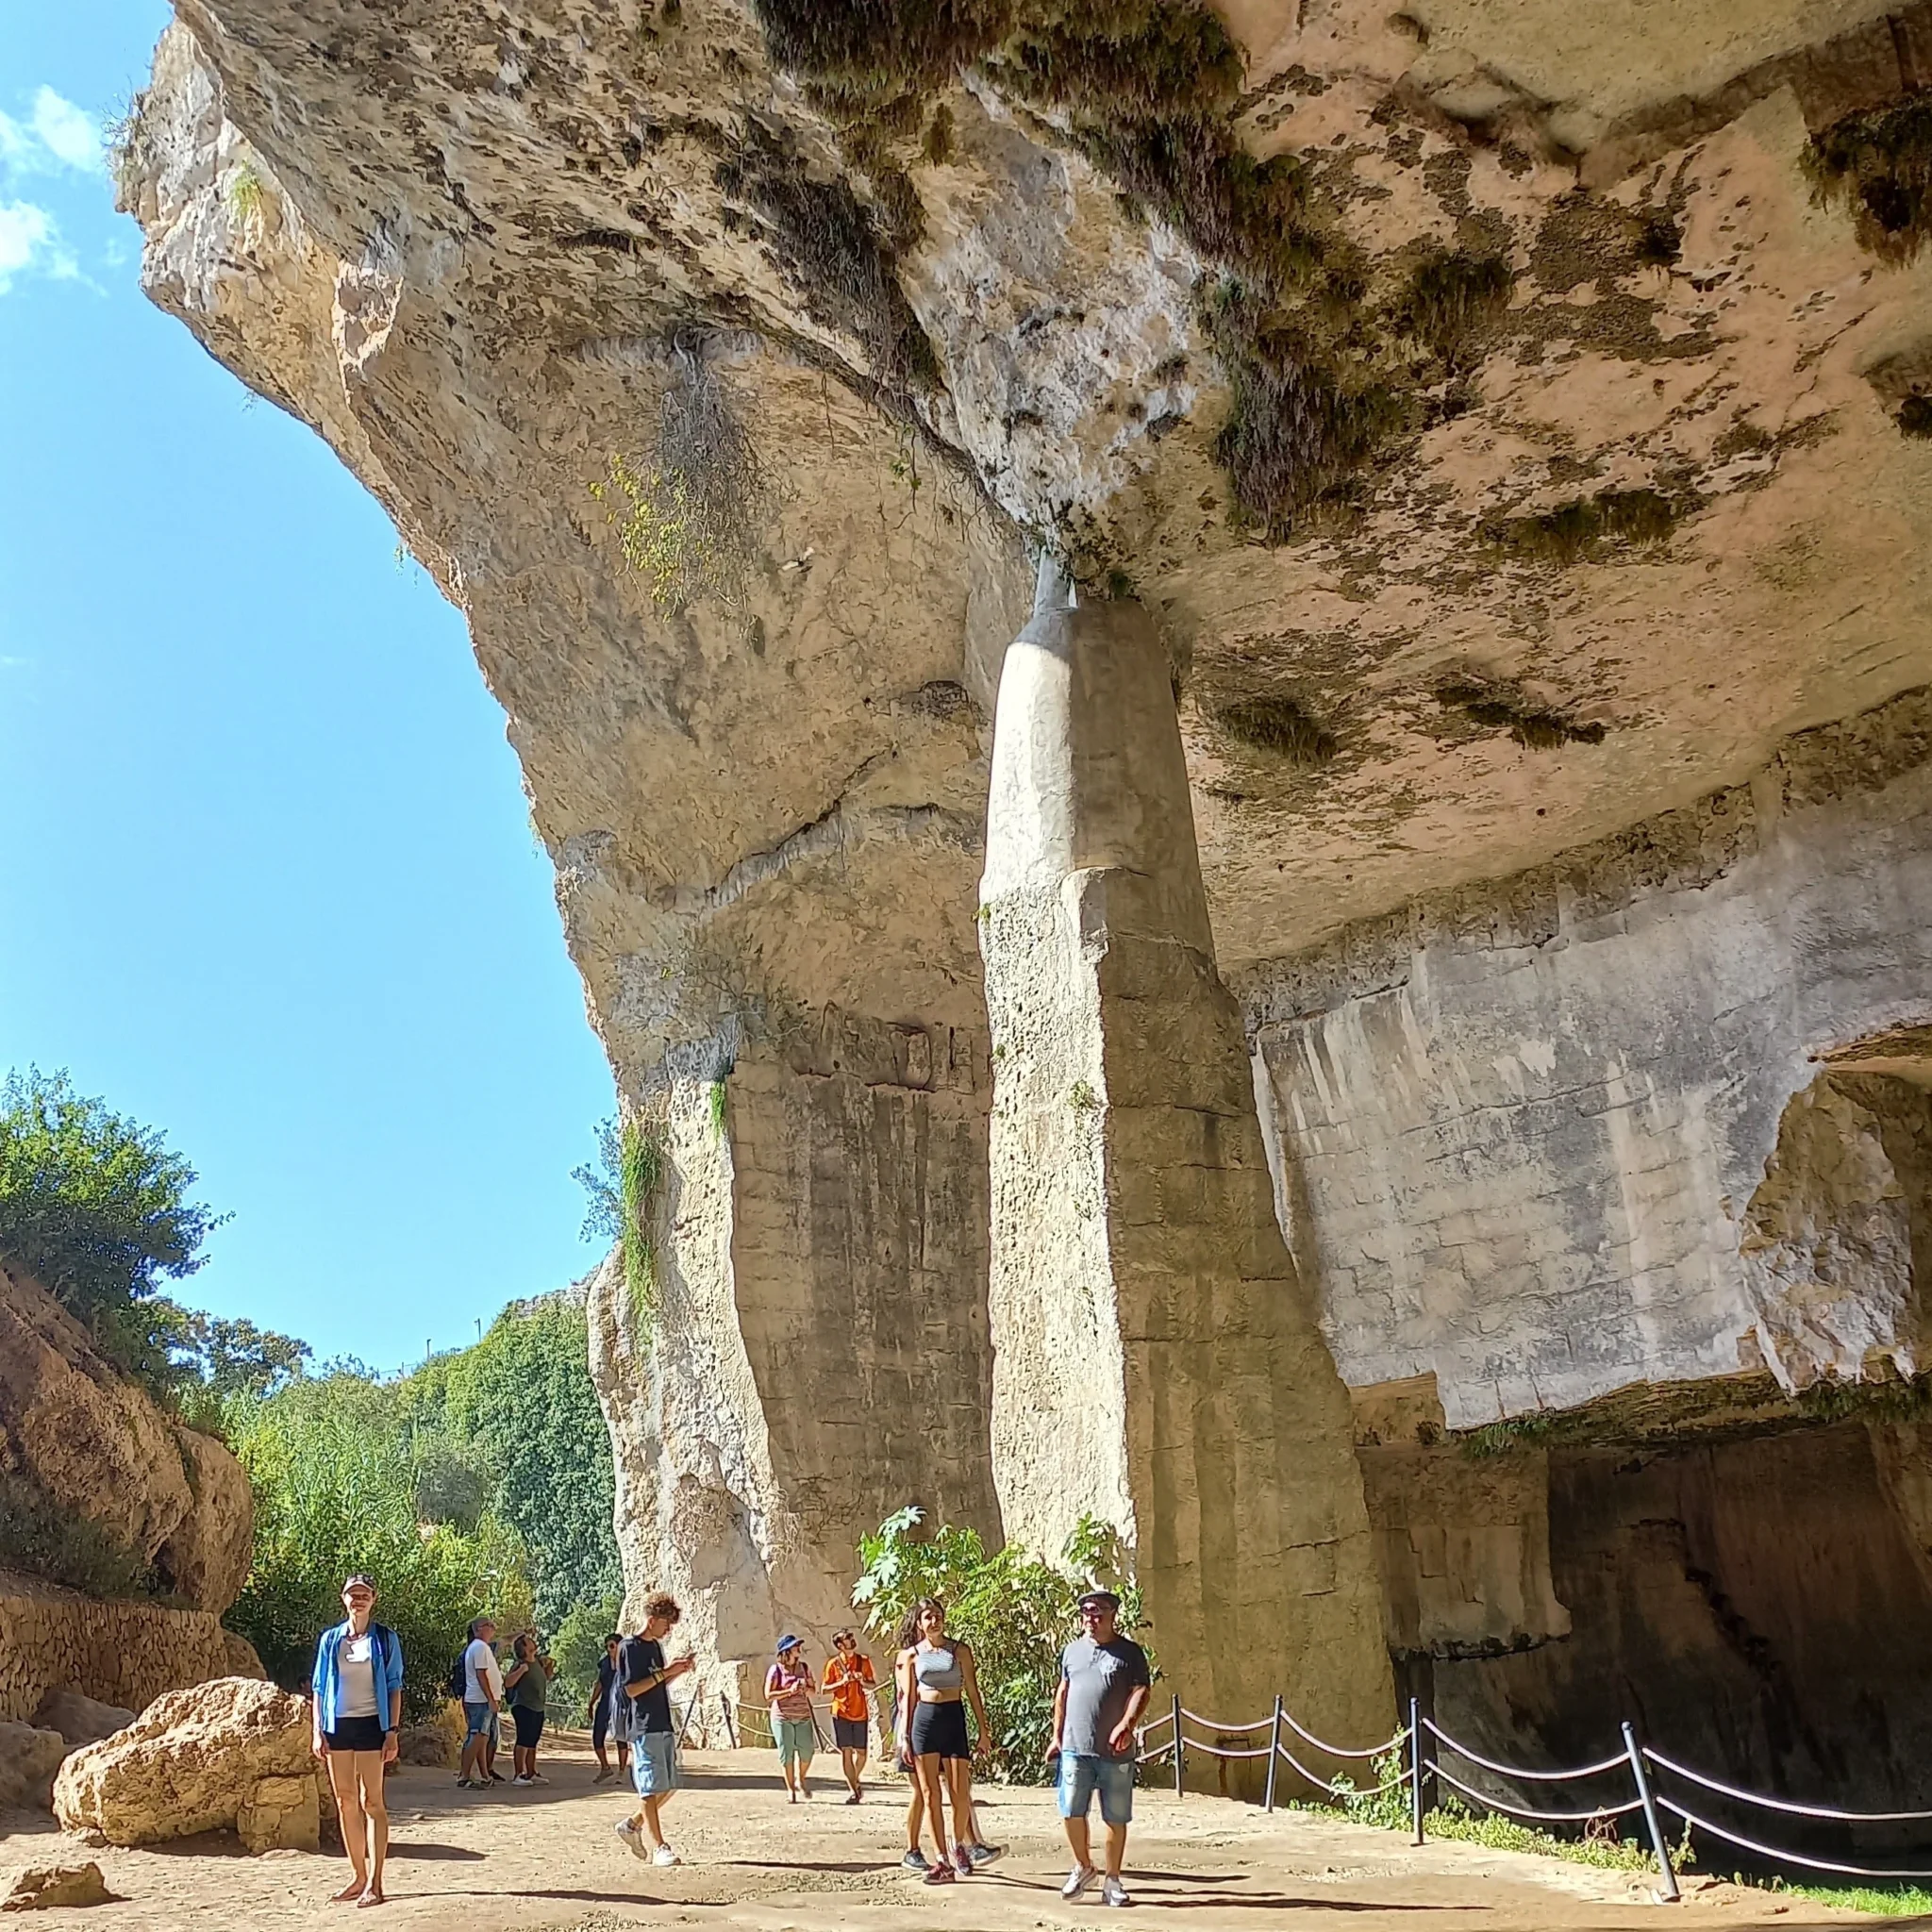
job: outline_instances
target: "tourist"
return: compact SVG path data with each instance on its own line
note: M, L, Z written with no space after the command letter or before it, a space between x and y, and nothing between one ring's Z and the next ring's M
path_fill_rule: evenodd
M591 1694L589 1711L591 1725L592 1744L598 1766L592 1784L602 1784L614 1775L606 1748L612 1714L613 1686L616 1681L623 1638L614 1632L605 1638L603 1657L599 1660L595 1687Z
M835 1740L849 1790L848 1806L862 1802L862 1775L869 1753L870 1691L876 1684L872 1659L860 1651L856 1632L848 1627L834 1634L834 1655L826 1664L822 1689L831 1696Z
M1097 1790L1107 1842L1106 1870L1101 1888L1102 1903L1118 1907L1131 1903L1121 1876L1132 1807L1138 1722L1149 1696L1151 1678L1145 1651L1118 1630L1119 1599L1108 1591L1091 1591L1078 1601L1083 1631L1063 1652L1047 1756L1058 1761L1058 1804L1074 1865L1060 1893L1067 1900L1076 1899L1098 1875L1091 1861L1089 1813Z
M549 1782L536 1771L537 1749L545 1724L548 1685L557 1669L554 1660L541 1653L537 1633L525 1631L513 1641L511 1666L503 1677L514 1724L513 1784L523 1786Z
M902 1686L908 1659L919 1641L919 1613L916 1606L902 1621L894 1670L894 1683L898 1707L895 1715L893 1758L908 1780L909 1797L906 1822L908 1848L901 1860L903 1869L923 1874L931 1870L921 1847L925 1808L924 1789L907 1739L905 1703Z
M486 1616L470 1624L470 1640L463 1656L463 1706L467 1728L458 1780L458 1788L486 1788L491 1781L501 1782L490 1762L502 1696L502 1674L493 1648L495 1624Z
M344 1846L352 1866L352 1881L333 1898L370 1907L384 1903L383 1878L389 1838L384 1782L385 1767L397 1757L403 1676L403 1650L395 1631L372 1620L377 1591L369 1577L358 1574L347 1578L341 1594L347 1619L321 1636L312 1675L313 1755L325 1766L336 1803Z
M800 1639L789 1633L781 1637L765 1682L765 1696L790 1804L810 1796L807 1777L814 1755L816 1740L813 1724L811 1695L815 1682Z
M982 1750L991 1734L970 1643L946 1636L944 1606L931 1597L915 1607L917 1641L900 1655L898 1745L915 1763L923 1790L924 1816L939 1855L924 1874L926 1884L949 1883L972 1872L971 1768L974 1748L967 1732L966 1707L970 1701ZM955 1831L949 1853L944 1828L948 1803Z
M670 1594L658 1591L645 1599L643 1628L621 1647L618 1683L624 1701L618 1709L631 1754L633 1782L640 1801L638 1811L616 1826L617 1834L634 1855L666 1867L680 1864L680 1855L664 1840L659 1813L679 1785L669 1684L694 1669L694 1659L689 1654L667 1665L660 1641L681 1619L681 1608Z

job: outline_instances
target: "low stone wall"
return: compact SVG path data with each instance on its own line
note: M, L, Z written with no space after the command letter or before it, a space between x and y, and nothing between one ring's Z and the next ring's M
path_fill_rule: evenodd
M28 1578L0 1572L0 1720L28 1721L48 1690L67 1687L94 1699L139 1711L161 1692L225 1676L265 1677L258 1658L248 1641L223 1627L214 1614L142 1602L100 1602Z

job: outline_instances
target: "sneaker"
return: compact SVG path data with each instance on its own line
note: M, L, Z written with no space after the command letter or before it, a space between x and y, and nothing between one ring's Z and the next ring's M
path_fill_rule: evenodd
M955 1846L952 1856L953 1866L959 1876L970 1876L973 1870L973 1863L965 1845Z
M1130 1906L1132 1902L1120 1877L1109 1875L1103 1879L1101 1893L1102 1905L1112 1907L1124 1907Z
M967 1855L973 1867L976 1869L991 1864L1002 1857L1006 1848L975 1841L966 1847Z
M615 1824L614 1830L617 1836L632 1855L641 1859L651 1856L636 1820L626 1819Z
M915 1848L907 1850L900 1862L903 1870L924 1874L929 1869L928 1863L921 1851Z
M958 1883L958 1874L950 1863L942 1862L932 1866L924 1873L924 1883L933 1885Z
M674 1867L681 1864L681 1857L667 1843L656 1848L652 1855L652 1862L658 1867Z
M600 1785L608 1781L616 1774L609 1766L600 1768L595 1774L592 1782L596 1785Z
M503 1784L508 1781L502 1774L491 1770L487 1774L488 1779L491 1783Z
M510 1782L516 1787L528 1787L536 1781L527 1775L518 1774Z
M544 1785L551 1782L547 1775L537 1773L532 1773L527 1775L525 1782L534 1785Z
M1059 1892L1062 1898L1070 1901L1078 1898L1093 1881L1098 1874L1095 1869L1090 1865L1082 1864L1074 1867Z
M848 1794L843 1802L848 1806L856 1806L861 1802L861 1794L856 1791Z

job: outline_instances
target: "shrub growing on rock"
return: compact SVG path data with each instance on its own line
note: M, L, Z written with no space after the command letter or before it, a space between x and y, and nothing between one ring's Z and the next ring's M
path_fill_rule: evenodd
M1009 1545L990 1556L976 1530L942 1524L925 1529L922 1510L908 1507L891 1517L858 1544L861 1573L853 1596L874 1638L894 1642L910 1607L930 1595L947 1606L949 1630L972 1643L992 1733L989 1747L993 1773L1008 1782L1041 1783L1051 1775L1043 1755L1049 1738L1061 1649L1080 1632L1076 1606L1080 1593L1099 1582L1116 1590L1123 1599L1122 1628L1132 1631L1141 1621L1141 1594L1132 1585L1107 1582L1118 1555L1113 1531L1091 1517L1083 1518L1054 1566Z

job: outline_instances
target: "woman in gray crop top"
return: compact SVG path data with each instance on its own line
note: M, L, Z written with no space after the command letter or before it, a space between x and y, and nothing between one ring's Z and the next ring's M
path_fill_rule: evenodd
M991 1734L971 1644L947 1635L945 1607L936 1599L926 1599L914 1609L917 1640L901 1652L898 1663L898 1748L919 1780L939 1856L926 1874L927 1883L950 1883L973 1871L971 1776L974 1749L967 1731L966 1707L971 1705L982 1750ZM950 1854L945 1830L947 1803L951 1807L953 1831Z

